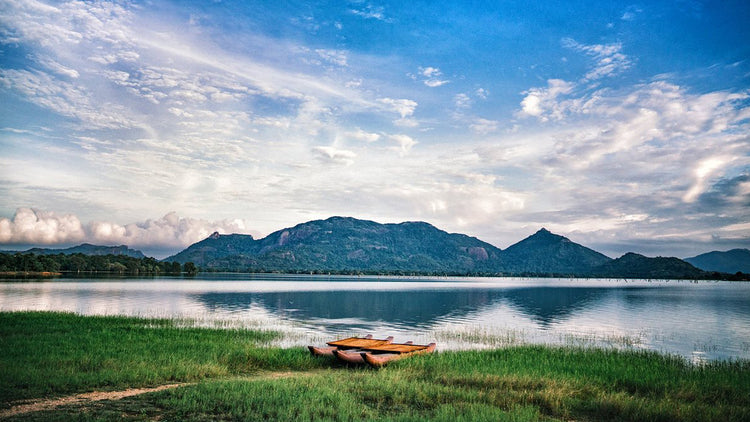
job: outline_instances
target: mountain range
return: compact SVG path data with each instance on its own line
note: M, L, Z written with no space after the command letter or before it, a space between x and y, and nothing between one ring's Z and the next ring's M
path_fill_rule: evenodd
M237 234L223 235L217 233L164 260L183 263L192 262L205 270L221 271L296 272L348 272L406 274L415 273L448 274L520 275L547 275L593 277L666 278L711 278L717 276L677 258L651 258L633 253L614 259L543 229L504 250L470 236L446 232L424 222L406 222L398 224L386 224L346 217L334 217L324 220L315 220L275 232L262 239Z
M80 245L62 249L44 248L33 248L22 252L25 253L32 253L38 255L55 255L59 254L70 255L80 253L86 255L100 256L109 255L122 255L140 259L147 257L139 250L132 249L125 245L113 246L101 246L85 243ZM17 253L8 251L4 253Z

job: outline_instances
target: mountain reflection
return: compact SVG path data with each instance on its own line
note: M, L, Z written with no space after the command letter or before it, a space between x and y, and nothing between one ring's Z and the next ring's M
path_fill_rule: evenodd
M566 287L532 287L508 289L466 289L387 291L314 291L292 292L236 293L213 292L196 295L196 299L212 310L220 309L236 311L258 306L277 316L293 320L304 321L316 320L326 325L349 320L352 327L360 325L354 322L378 322L400 326L420 328L429 327L443 321L457 320L496 307L509 306L545 327L556 322L564 320L603 297L608 289Z
M532 288L523 288L507 291L505 297L512 306L544 327L571 317L575 313L593 305L596 301L601 300L611 289L564 287L534 287Z

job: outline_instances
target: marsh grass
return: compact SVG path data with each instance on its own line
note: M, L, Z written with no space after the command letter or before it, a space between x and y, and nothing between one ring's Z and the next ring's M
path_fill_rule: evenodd
M67 314L0 314L2 326L2 370L14 364L22 372L38 364L38 374L27 379L24 397L42 397L74 391L144 385L176 380L197 380L197 384L89 406L73 406L18 416L15 420L327 420L440 421L631 420L750 421L750 362L714 362L695 366L681 358L656 353L585 348L518 345L493 350L444 352L402 360L379 370L345 367L328 358L313 359L303 348L282 349L264 347L276 334L236 330L174 328L170 322L121 318L77 317ZM76 335L77 341L91 342L81 354L73 351L75 340L56 353L53 346L61 342L63 327L88 333ZM7 392L22 381L2 374L3 406L17 394ZM28 336L24 350L9 358L4 355ZM89 374L75 382L64 382L77 369ZM31 329L49 327L44 335L33 335ZM15 322L16 329L5 329L7 321ZM122 346L111 345L129 335Z

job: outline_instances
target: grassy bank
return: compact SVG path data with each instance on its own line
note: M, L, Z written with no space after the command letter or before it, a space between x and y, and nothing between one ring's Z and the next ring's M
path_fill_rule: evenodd
M328 359L312 358L303 348L281 349L266 346L278 333L256 331L179 328L174 321L115 317L86 317L56 313L0 313L0 409L7 409L21 399L46 398L97 390L115 390L180 382L195 383L184 387L89 405L73 405L15 416L10 420L145 420L157 418L164 420L427 420L750 420L750 363L724 362L694 367L681 359L650 353L643 353L526 346L486 351L446 352L399 361L384 369L348 368Z

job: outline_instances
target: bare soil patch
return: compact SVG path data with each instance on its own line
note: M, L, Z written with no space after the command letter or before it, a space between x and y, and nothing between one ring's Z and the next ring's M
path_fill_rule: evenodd
M53 409L60 406L67 405L76 405L105 400L117 400L128 397L175 388L190 384L182 383L175 383L149 388L136 388L118 391L103 392L99 391L85 393L53 399L47 399L35 400L20 404L4 410L0 410L0 418L4 418L20 414Z

